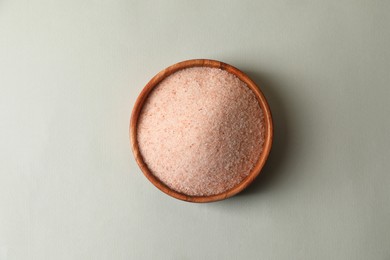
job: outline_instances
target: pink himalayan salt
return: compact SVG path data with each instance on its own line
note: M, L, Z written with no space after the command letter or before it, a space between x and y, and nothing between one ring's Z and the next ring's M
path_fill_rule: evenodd
M220 69L205 67L195 67L178 71L163 80L149 95L140 114L137 132L137 137L141 154L148 167L153 174L170 188L180 193L193 196L213 195L225 192L240 183L250 172L256 163L262 151L264 140L263 113L254 94L245 83L232 74Z

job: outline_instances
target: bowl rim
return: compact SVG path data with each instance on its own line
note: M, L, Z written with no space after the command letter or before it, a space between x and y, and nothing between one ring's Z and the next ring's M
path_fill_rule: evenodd
M164 69L154 76L145 86L135 101L130 120L129 132L132 152L138 165L145 176L150 182L160 190L170 196L183 201L200 203L217 201L229 198L237 194L249 186L260 173L268 157L271 150L273 139L273 125L271 112L267 101L264 95L258 86L245 73L234 67L226 63L220 61L207 59L193 59L176 63ZM265 138L262 151L257 162L249 174L238 184L225 192L213 195L205 196L193 196L180 193L170 188L156 177L149 169L144 161L140 151L137 139L137 128L138 120L144 104L152 90L164 79L177 71L192 67L209 67L222 69L238 77L241 81L245 82L255 95L264 114L265 132L264 134Z

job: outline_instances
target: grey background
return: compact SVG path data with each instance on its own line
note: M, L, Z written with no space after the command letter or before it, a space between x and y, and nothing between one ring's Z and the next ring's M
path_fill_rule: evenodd
M168 1L90 0L86 1L2 0L0 8L0 259L390 259L390 177L389 173L390 18L390 1ZM273 151L261 177L244 193L225 201L208 204L190 204L170 198L151 185L141 173L132 156L129 145L128 128L130 113L136 97L150 78L166 66L190 58L209 58L225 61L245 71L259 84L268 99L274 116L275 136Z

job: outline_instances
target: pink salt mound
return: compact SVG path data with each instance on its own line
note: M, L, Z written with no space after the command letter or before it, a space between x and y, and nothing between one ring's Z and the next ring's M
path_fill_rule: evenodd
M170 188L180 193L193 196L204 196L222 193L232 188L241 182L250 172L258 160L263 148L264 138L264 132L263 113L254 94L245 83L232 74L216 68L200 67L195 67L178 71L163 80L149 95L140 114L137 131L137 136L140 152L145 162L152 173Z

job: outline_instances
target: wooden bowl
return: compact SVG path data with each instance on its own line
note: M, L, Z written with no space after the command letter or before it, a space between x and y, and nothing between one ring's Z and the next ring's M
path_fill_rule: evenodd
M271 149L273 136L273 126L271 114L268 104L263 94L254 82L244 73L235 67L219 61L204 59L195 59L177 63L163 70L153 77L143 89L136 101L133 109L130 121L130 137L133 154L140 168L144 174L158 189L171 196L178 199L190 202L209 202L221 200L228 198L240 192L248 186L259 174L267 159ZM192 67L209 67L222 69L238 77L241 81L245 82L255 95L264 114L264 139L263 150L257 162L252 170L246 178L242 180L239 184L227 191L219 194L208 196L191 196L180 193L170 188L153 175L145 163L140 152L137 140L137 125L140 113L145 102L150 92L164 79L177 71Z

